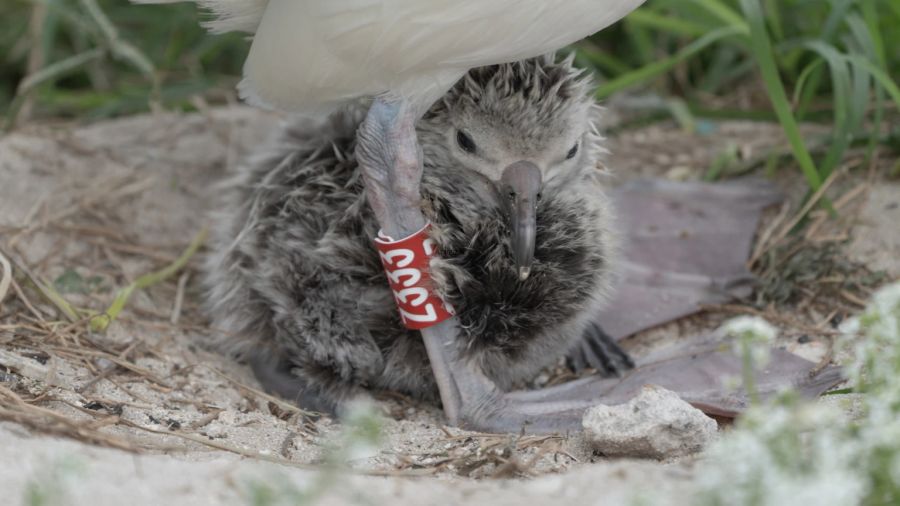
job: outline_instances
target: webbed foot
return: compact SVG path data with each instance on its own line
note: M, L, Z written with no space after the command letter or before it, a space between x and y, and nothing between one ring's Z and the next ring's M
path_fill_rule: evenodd
M617 342L603 330L601 326L593 322L585 329L583 337L569 353L567 357L567 365L576 372L580 372L587 368L593 368L601 377L621 377L626 372L635 367L634 362L627 352L623 350Z

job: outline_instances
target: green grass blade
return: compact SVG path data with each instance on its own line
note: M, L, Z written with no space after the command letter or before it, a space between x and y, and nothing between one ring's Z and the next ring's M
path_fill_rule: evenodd
M194 238L186 250L171 264L160 270L143 275L127 286L119 291L112 304L103 314L95 315L90 319L90 326L93 331L104 331L109 325L121 312L134 291L147 288L165 280L181 270L196 253L206 240L207 231L204 227Z
M636 51L642 63L652 62L656 59L655 50L655 45L648 30L642 26L631 22L626 18L624 25L625 30L629 37L632 48Z
M61 0L49 0L47 4L47 11L43 23L40 36L40 44L44 62L54 61L57 59L55 53L55 41L59 32L60 16L56 9L52 8Z
M867 53L870 59L878 63L879 67L883 69L887 68L887 59L884 47L884 39L881 33L874 2L864 2L859 5L863 18L855 15L848 19L848 24L854 37L859 44ZM875 96L874 105L874 115L872 119L873 130L866 149L866 162L870 161L874 155L880 138L882 134L883 121L885 116L885 100L883 88L876 86L874 92Z
M806 84L810 77L814 72L818 72L825 61L821 59L816 59L808 64L801 72L798 77L794 87L794 91L792 103L796 104L799 103L804 95L806 88Z
M809 112L813 105L814 101L822 96L824 81L824 68L818 67L813 70L805 83L804 89L799 92L799 100L797 100L796 115L799 121L803 121L807 120Z
M882 68L886 67L886 59L883 38L879 29L877 19L872 19L876 14L871 10L872 6L872 2L864 2L861 6L864 13L864 19L856 15L851 15L846 22L854 38L873 61L877 62Z
M763 13L758 0L739 0L750 30L751 51L759 66L763 80L773 106L790 144L795 157L808 183L814 192L821 187L822 182L821 177L801 135L798 124L791 109L783 83L774 59L773 48L766 29Z
M896 107L900 110L900 88L896 82L884 71L872 62L861 56L852 54L844 56L849 62L867 71L889 95L894 102Z
M126 41L121 39L116 28L100 7L96 0L81 0L81 2L88 13L104 35L111 51L117 56L133 65L148 77L153 78L155 73L155 67L151 61L145 54L132 44Z
M638 9L628 16L628 20L637 25L650 29L660 30L664 32L676 35L694 38L702 36L709 31L708 27L693 22L689 20L671 16L667 16L648 9Z
M849 145L851 136L853 131L850 111L851 79L849 66L840 53L832 46L821 41L812 41L803 45L821 56L827 63L830 72L833 89L834 111L833 141L830 146L825 158L819 167L819 172L822 177L827 177L840 160Z
M576 49L580 55L584 57L595 66L606 71L611 74L616 75L629 72L631 68L613 55L596 45L588 39L577 44Z
M749 34L750 31L748 25L738 12L732 9L725 3L718 0L689 0L700 6L709 13L723 21L726 25L731 26L738 27L743 34Z
M715 48L709 64L702 76L698 84L697 88L707 93L715 93L721 90L726 83L732 81L736 73L745 61L742 54L735 47L726 45L720 45Z
M785 39L785 34L784 25L779 8L781 0L765 0L765 11L768 15L769 26L772 33L776 40L781 40Z
M663 74L678 64L688 59L697 53L717 42L726 38L740 35L744 32L738 27L729 26L715 30L694 41L683 48L674 55L668 58L654 62L620 76L601 85L596 92L597 98L605 98L621 90L643 83Z
M900 18L900 3L899 3L894 0L887 0L881 4L884 5L885 3L887 7L893 10L894 13L896 18Z
M49 65L34 73L24 78L19 84L17 90L18 94L23 95L29 92L38 85L58 79L86 64L91 61L99 58L105 54L103 49L95 48L69 57Z
M823 26L821 38L830 42L834 38L835 34L846 19L849 9L856 0L831 0L828 2L831 6L831 11Z

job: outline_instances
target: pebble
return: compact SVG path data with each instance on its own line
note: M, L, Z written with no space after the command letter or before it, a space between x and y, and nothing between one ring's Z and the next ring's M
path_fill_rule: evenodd
M639 395L627 403L614 406L598 405L587 411L582 421L586 439L594 450L609 457L646 458L662 460L693 454L705 448L717 434L717 423L700 411L681 399L677 394L657 386L647 385Z

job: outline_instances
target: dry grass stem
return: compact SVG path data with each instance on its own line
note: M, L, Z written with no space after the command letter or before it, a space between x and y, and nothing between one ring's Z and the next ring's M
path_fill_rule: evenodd
M180 277L178 281L176 295L174 302L170 319L170 323L173 325L177 325L180 319L184 297L185 288L190 277L189 273L185 272Z
M12 271L11 264L0 250L0 306L2 306L8 292L12 279Z

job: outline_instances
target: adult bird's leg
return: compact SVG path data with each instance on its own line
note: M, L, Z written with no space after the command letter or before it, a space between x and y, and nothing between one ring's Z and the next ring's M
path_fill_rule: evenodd
M477 430L504 432L524 430L535 432L553 432L579 428L583 411L593 403L588 400L575 399L559 402L542 399L536 402L520 399L502 392L484 373L479 366L462 358L458 350L458 324L455 317L421 331L439 389L445 412L451 424ZM374 101L358 133L357 155L365 181L368 200L385 235L401 240L419 231L427 223L420 209L420 183L422 175L422 155L416 139L415 126L420 114L407 102L380 98Z
M425 219L420 210L420 183L422 175L422 157L415 133L415 126L420 114L407 103L379 98L375 100L371 106L366 119L358 131L357 157L361 166L367 193L367 199L384 233L389 236L398 239L412 235L425 225ZM457 388L449 369L450 358L441 343L454 338L452 327L443 324L422 331L433 372L437 382L445 412L451 423L458 423L460 401Z
M685 400L710 413L732 416L746 408L747 395L726 393L718 384L719 379L742 369L740 359L721 349L720 342L713 340L696 349L680 349L675 355L658 357L629 372L621 379L591 377L544 389L520 392L502 392L476 363L468 361L460 354L457 318L450 318L439 325L423 330L422 335L447 416L451 424L474 430L497 432L556 432L580 428L582 415L587 408L598 403L615 404L627 401L647 383L657 384L679 393ZM357 157L366 183L368 200L385 234L399 240L420 231L426 223L420 209L419 185L422 175L422 155L416 140L415 125L420 113L404 102L377 99L358 133ZM776 392L788 385L809 396L815 396L840 380L840 370L834 367L811 376L813 364L783 351L773 349L773 360L757 379L757 393L762 394ZM630 276L643 291L634 292L630 298L650 298L662 289L688 299L687 310L706 297L714 278L693 273L670 272L635 268ZM670 219L677 208L692 212L688 204L694 200L692 192L683 196L684 188L663 199L653 195L629 194L625 204L656 209L657 213ZM710 251L721 251L721 227L713 229L704 242L692 240ZM685 257L709 261L700 251L693 251L685 244L669 245L669 251L683 251ZM737 262L739 273L729 268L719 274L726 280L741 280L745 276L742 262ZM630 225L637 230L652 228L654 218L631 212L644 220ZM679 306L675 314L641 323L647 325L689 312ZM612 342L607 336L596 334L595 341ZM732 227L735 220L726 218L720 226ZM699 272L723 270L701 265ZM645 234L638 239L652 242L654 234ZM644 259L647 265L658 265L660 261ZM731 197L724 199L730 207L737 201Z

